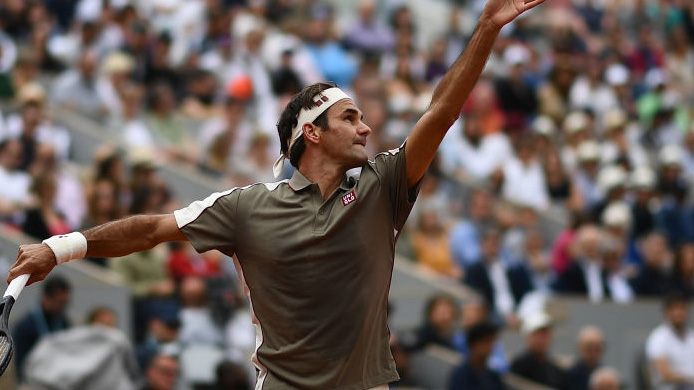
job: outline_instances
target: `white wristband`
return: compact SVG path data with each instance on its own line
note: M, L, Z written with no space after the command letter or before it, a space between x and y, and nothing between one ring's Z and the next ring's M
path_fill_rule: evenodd
M49 246L54 253L56 258L56 262L58 265L69 261L75 259L83 258L86 254L87 250L87 239L79 232L73 232L68 234L53 236L43 241L43 243Z

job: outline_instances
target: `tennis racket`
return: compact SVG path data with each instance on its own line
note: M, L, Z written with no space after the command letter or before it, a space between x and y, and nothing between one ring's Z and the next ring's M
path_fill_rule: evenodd
M13 354L14 347L9 328L9 318L11 309L25 286L29 278L30 274L24 274L17 277L11 281L0 303L0 376L2 376L9 365Z

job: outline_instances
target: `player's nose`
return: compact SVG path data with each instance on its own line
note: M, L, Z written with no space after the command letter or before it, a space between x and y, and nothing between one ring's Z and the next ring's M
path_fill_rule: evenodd
M357 130L358 134L364 136L364 137L368 137L372 132L372 129L367 125L363 122L360 121L360 124Z

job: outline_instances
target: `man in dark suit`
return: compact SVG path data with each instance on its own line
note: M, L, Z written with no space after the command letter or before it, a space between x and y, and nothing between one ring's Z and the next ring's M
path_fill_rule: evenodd
M500 233L498 229L490 228L484 232L482 240L482 259L469 267L465 273L465 283L480 292L485 299L492 312L505 318L511 315L517 305L526 293L532 290L532 282L527 270L521 266L507 267L499 259Z

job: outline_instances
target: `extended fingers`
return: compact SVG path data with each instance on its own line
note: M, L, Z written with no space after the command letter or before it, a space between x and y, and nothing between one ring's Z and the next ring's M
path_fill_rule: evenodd
M547 0L525 0L525 4L524 5L526 10L533 8L545 2Z

